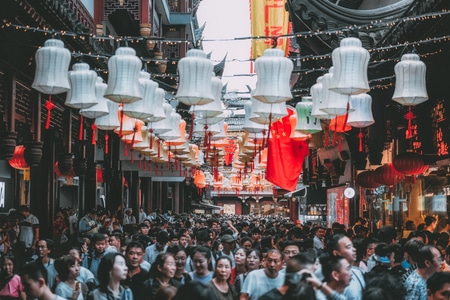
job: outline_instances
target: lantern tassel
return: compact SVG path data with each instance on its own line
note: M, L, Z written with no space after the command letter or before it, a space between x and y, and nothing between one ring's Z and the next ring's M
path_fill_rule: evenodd
M124 114L123 109L120 112L120 122L119 133L119 137L122 137L123 121Z
M93 124L92 122L91 127L92 131L92 135L91 144L94 145L96 144L96 136L97 134L96 133L97 127L94 122Z
M416 118L415 117L415 115L413 114L411 106L409 106L409 110L407 114L405 115L405 119L407 119L408 123L407 133L406 134L406 138L408 139L412 138L412 119Z
M52 95L49 95L49 97L45 104L45 108L47 109L47 117L46 122L45 129L49 129L50 125L51 115L51 111L55 106L55 105L52 101Z
M153 129L151 129L149 130L150 134L149 149L152 149L153 143Z
M84 119L82 115L80 115L79 123L80 121L79 130L79 141L83 140L83 130L84 132L83 127Z
M360 128L360 131L357 137L358 137L359 141L359 152L363 152L363 141L364 135L362 131L362 128Z
M106 132L105 137L105 153L108 154L109 152L109 142L108 144L109 140L109 137L108 132Z
M127 145L128 144L124 143L124 156L127 157L128 157L128 152Z

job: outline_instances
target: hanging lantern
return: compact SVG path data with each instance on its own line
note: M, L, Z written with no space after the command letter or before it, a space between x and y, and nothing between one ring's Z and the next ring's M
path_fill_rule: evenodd
M404 175L396 170L393 165L394 164L390 163L377 168L375 171L375 181L382 185L391 186L392 186L400 182L404 179Z
M332 51L332 60L334 68L333 76L329 87L332 91L343 94L352 95L369 92L370 90L367 73L368 67L368 63L370 59L370 55L368 51L362 47L361 41L357 38L350 37L341 39L340 46Z
M106 131L115 129L120 126L119 117L118 119L119 111L119 105L116 103L109 100L106 100L106 104L108 109L108 114L96 118L95 121L95 125L96 125L98 129L103 130L107 130Z
M181 134L180 132L179 125L181 120L181 116L172 108L169 117L167 118L167 122L170 126L170 131L168 131L159 135L161 139L168 140L174 140L180 138Z
M260 124L250 120L250 116L252 115L252 102L248 101L247 100L244 104L245 115L244 119L244 123L242 129L243 130L249 133L260 133L266 130L267 130L267 126L263 125L265 124Z
M133 148L136 150L142 152L140 151L147 149L145 148L149 148L150 139L149 138L149 133L146 126L142 126L141 129L141 135L142 141L139 142L134 144Z
M351 130L352 127L346 122L346 116L344 115L340 115L342 116L338 116L331 120L329 125L329 129L335 132L339 132L342 133Z
M202 105L214 101L214 96L212 90L212 86L211 82L212 78L211 75L213 71L213 63L208 59L203 51L198 49L192 49L186 52L186 57L180 59L178 64L179 78L179 84L177 93L175 97L181 102L187 105Z
M17 132L7 131L0 131L0 159L3 160L8 160L12 158L14 154L16 146L17 134Z
M71 85L71 89L67 94L65 105L73 108L78 109L88 108L97 104L97 101L95 89L96 82L98 77L95 71L89 70L89 65L85 63L75 63L72 68L73 70L69 72L69 80Z
M420 154L410 151L409 152L399 153L393 160L393 165L396 170L404 174L411 175L418 175L423 173L427 170L429 166L425 164L423 158Z
M316 85L315 83L311 88L311 93L313 105L312 106L311 116L320 119L329 119L330 115L323 111L322 108L324 108L325 103L324 100L323 80L323 76L319 76L316 81Z
M149 122L149 130L150 134L154 134L159 135L169 132L171 129L170 119L169 119L173 109L171 105L165 102L162 105L162 109L164 113L164 118L158 121L153 122Z
M170 140L167 140L166 143L171 146L173 146L182 145L186 143L186 136L185 132L186 126L186 121L182 119L181 120L181 115L180 118L178 125L178 130L179 134L178 138Z
M359 173L356 178L356 184L361 187L369 189L373 189L378 187L380 185L375 179L375 171L371 170L367 170Z
M292 96L289 84L291 75L293 68L293 62L284 56L283 50L277 48L265 49L263 56L259 57L255 60L255 70L258 77L255 90L253 92L253 97L262 102L269 103L274 103L285 102L293 98Z
M252 96L251 100L252 106L251 114L249 118L252 121L259 124L269 124L270 121L274 122L287 115L286 108L286 102L274 103L265 103L258 100Z
M127 123L127 127L122 131L126 133L121 138L121 139L124 143L133 145L135 144L143 141L142 133L142 129L144 122L140 120L131 118L128 119L126 123ZM130 124L134 123L132 124L134 124L132 128L133 129L129 129Z
M35 60L36 58L36 70L34 80L31 86L38 91L45 94L60 94L70 90L70 85L68 75L69 66L71 59L70 51L64 47L64 43L60 40L54 39L45 40L44 46L36 51Z
M25 145L24 158L28 165L32 167L37 166L38 166L41 160L43 153L43 142L39 141L29 141L24 143Z
M58 165L58 169L63 175L68 174L71 172L73 172L73 158L72 154L68 153L63 153L65 154L61 154L57 161Z
M212 86L212 93L214 97L214 101L201 105L196 105L191 107L192 113L196 114L195 115L206 119L220 115L223 111L221 98L223 85L221 80L217 77L213 76L211 80Z
M139 119L144 121L152 116L150 109L153 99L155 95L156 88L158 88L158 84L150 79L150 74L144 71L140 71L139 84L141 88L142 100L135 101L135 102L124 105L123 110L124 114L130 117Z
M131 103L142 99L141 89L139 83L139 77L140 69L142 64L141 60L137 57L134 49L130 47L120 47L115 51L115 55L108 60L108 69L109 73L108 78L108 85L104 96L113 101L119 103Z
M152 115L147 119L149 123L161 121L166 118L166 116L164 110L163 105L165 102L165 98L164 100L165 93L164 89L160 88L156 88L154 97L151 98L151 103L149 106L150 109L149 112Z
M132 134L135 130L136 125L137 121L142 122L134 118L131 118L127 116L122 113L122 107L119 107L118 113L119 127L114 128L114 132L119 135L119 137L126 135Z
M311 116L312 108L313 104L312 101L312 97L308 96L302 97L302 102L298 102L295 107L297 112L297 121L296 125L295 130L303 133L312 134L322 131L320 119Z
M345 94L338 93L330 89L331 82L333 74L333 67L331 67L328 73L323 76L322 83L323 92L322 97L323 97L322 102L322 106L319 110L323 111L329 115L337 116L346 114L349 112L354 110L349 103L349 95Z
M372 99L370 95L363 93L365 94L354 95L350 96L350 100L351 106L354 110L349 112L348 118L347 120L347 124L353 127L360 128L367 127L374 124L374 119L372 113Z
M108 108L107 102L111 102L108 99L104 98L104 94L107 87L107 86L104 82L103 84L103 79L99 76L97 76L95 87L96 104L88 108L81 109L79 113L84 117L89 118L95 119L106 115L109 113Z
M25 160L24 154L25 150L25 146L21 145L15 147L15 150L13 155L11 159L8 160L9 165L13 168L15 169L22 170L26 170L30 168L30 167Z
M426 89L426 65L422 62L417 54L406 54L402 56L401 61L396 64L394 69L396 76L395 90L392 99L404 106L413 106L419 104L428 100L428 95Z

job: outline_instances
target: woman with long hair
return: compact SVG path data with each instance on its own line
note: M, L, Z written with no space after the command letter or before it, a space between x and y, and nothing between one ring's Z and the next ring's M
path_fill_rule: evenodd
M231 260L229 257L223 256L217 259L214 272L214 278L209 282L208 287L212 290L215 295L215 299L220 300L233 300L238 298L238 295L236 291L234 285L230 284L231 270L232 270L231 265Z
M121 281L126 279L128 270L126 263L126 260L123 254L116 252L118 253L108 253L101 259L98 270L98 277L99 285L92 293L92 299L97 300L133 300L133 295L131 290L121 285Z
M157 292L160 288L169 285L173 286L177 289L181 284L181 283L173 279L176 269L175 259L171 253L159 253L155 261L152 265L150 270L149 279L145 280L143 284L147 294L152 296L148 299L154 299Z
M4 256L0 261L1 265L0 284L0 299L9 300L17 299L26 300L26 295L19 275L15 274L14 269L15 264L15 260L13 256Z
M234 284L235 280L235 279L238 275L243 274L247 272L247 263L246 265L247 250L244 248L238 248L234 254L235 266L232 270L230 282L232 283L230 284Z
M247 271L244 273L239 275L235 278L234 285L239 295L242 286L247 276L251 271L259 269L262 262L263 258L262 254L259 249L252 249L249 251L247 251L246 262Z
M183 285L190 281L191 279L185 269L187 258L187 252L185 248L183 246L179 245L172 245L168 247L167 253L171 253L174 257L176 267L175 274L173 278L173 280L177 281L182 285Z
M79 262L74 256L70 255L66 255L61 257L55 261L55 267L58 272L59 277L60 281L56 287L55 294L60 296L64 298L75 300L84 300L86 295L88 291L88 287L83 283L77 280L77 278L80 274L80 267Z

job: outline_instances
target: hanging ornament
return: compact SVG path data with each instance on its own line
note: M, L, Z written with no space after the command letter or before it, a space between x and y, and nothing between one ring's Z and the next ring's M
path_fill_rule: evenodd
M249 119L252 114L252 102L247 100L244 104L245 115L244 119L244 123L242 129L243 130L249 133L261 133L266 130L267 130L268 127L266 125L257 123Z
M402 56L401 61L396 64L394 69L396 76L395 90L392 99L404 106L413 106L419 104L428 100L428 95L426 89L426 65L422 62L417 54L406 54Z
M24 154L25 150L25 146L21 145L19 145L15 147L15 149L14 153L12 157L12 158L8 160L9 165L13 168L15 169L22 170L26 170L30 168L25 159Z
M347 120L347 124L353 127L360 128L360 133L358 134L359 144L359 152L363 152L363 141L364 135L361 128L367 127L374 124L374 119L372 113L372 99L370 95L363 93L365 94L351 95L350 98L350 104L355 111L350 112Z
M181 120L181 116L177 113L176 113L175 109L171 108L171 112L168 118L167 119L167 123L168 123L170 127L170 131L164 132L166 133L159 134L159 137L164 140L174 140L180 138L181 134L180 132L179 125Z
M403 153L398 154L393 160L393 165L396 170L404 174L411 175L418 175L423 173L427 170L429 166L425 164L423 157L419 154L411 151L408 151Z
M292 96L289 84L291 75L293 68L293 62L284 56L283 50L277 48L265 49L263 56L259 57L255 60L255 70L258 77L255 90L253 92L253 97L262 102L269 103L274 103L285 102L293 98Z
M179 78L179 84L177 93L175 97L181 102L187 105L202 105L214 101L214 96L212 92L212 87L211 82L212 78L211 75L213 71L213 63L208 59L203 51L198 49L192 49L187 51L186 56L180 60L178 64Z
M150 74L144 71L140 71L139 84L141 88L142 100L135 101L135 102L124 105L123 110L124 114L130 117L139 119L145 121L149 118L153 116L150 108L152 104L155 93L157 87L158 89L158 84L150 79Z
M108 109L108 114L96 118L95 121L95 125L96 125L98 129L107 131L109 130L113 130L120 126L119 117L118 119L119 111L119 105L116 103L109 100L106 100L106 104Z
M392 164L393 163L389 163L377 168L375 171L375 181L382 185L391 186L392 186L400 182L404 179L404 174L401 173L396 170Z
M136 55L136 51L130 47L120 47L115 51L115 55L108 60L108 85L104 96L113 101L119 103L131 103L142 99L141 89L139 83L139 75L142 62Z
M302 101L297 103L295 108L297 113L297 121L295 129L297 131L308 134L313 134L322 131L320 119L316 118L311 115L312 111L313 104L311 95L302 97Z
M103 79L99 76L97 76L95 87L96 104L88 108L81 109L79 113L84 117L88 118L92 118L95 119L106 115L109 113L108 108L108 104L109 100L105 98L104 97L104 93L106 89L107 85L103 83Z
M335 92L330 87L332 79L334 69L335 68L331 67L328 73L323 76L322 83L323 92L322 97L322 105L320 110L330 115L337 116L342 115L350 113L349 112L354 110L349 103L349 95Z
M356 178L356 184L361 187L369 189L373 189L378 187L380 185L375 179L375 171L371 170L367 170L359 173Z
M221 98L223 85L221 80L213 75L211 81L212 86L211 90L214 97L214 101L201 105L193 105L191 108L191 112L197 116L205 119L215 117L221 114L223 111Z
M320 119L329 119L332 117L321 109L325 107L324 97L323 80L323 76L319 76L316 81L316 82L317 83L312 86L310 92L311 90L312 102L313 102L312 107L311 116Z
M50 95L44 106L47 110L47 118L45 128L48 129L50 125L51 115L51 111L55 106L52 100L52 95L66 92L71 89L68 77L68 70L71 59L71 55L69 50L65 48L62 40L50 39L45 41L44 46L36 51L35 57L36 63L36 70L34 80L32 84L33 88L42 93Z
M340 46L332 51L332 60L334 68L333 76L329 87L332 91L343 94L352 95L369 92L370 90L367 73L370 56L368 50L364 49L361 42L358 38L350 37L341 39Z
M71 87L67 94L65 105L73 108L78 109L88 108L93 106L97 103L97 99L95 89L97 79L97 75L95 71L89 70L89 65L86 63L77 63L73 65L72 69L69 73L69 79Z
M271 118L272 122L274 122L287 115L286 108L286 102L274 103L265 103L260 101L253 97L251 97L252 108L251 113L249 120L259 124L269 124L269 117Z

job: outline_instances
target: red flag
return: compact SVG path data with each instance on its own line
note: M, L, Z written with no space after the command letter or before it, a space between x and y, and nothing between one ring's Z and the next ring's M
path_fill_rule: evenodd
M278 121L273 123L270 129L271 137L269 141L267 164L266 179L273 184L289 191L295 190L301 172L304 159L309 153L308 145L308 141L293 139L290 138L291 130L291 123L289 118L294 112L288 108L288 115Z

